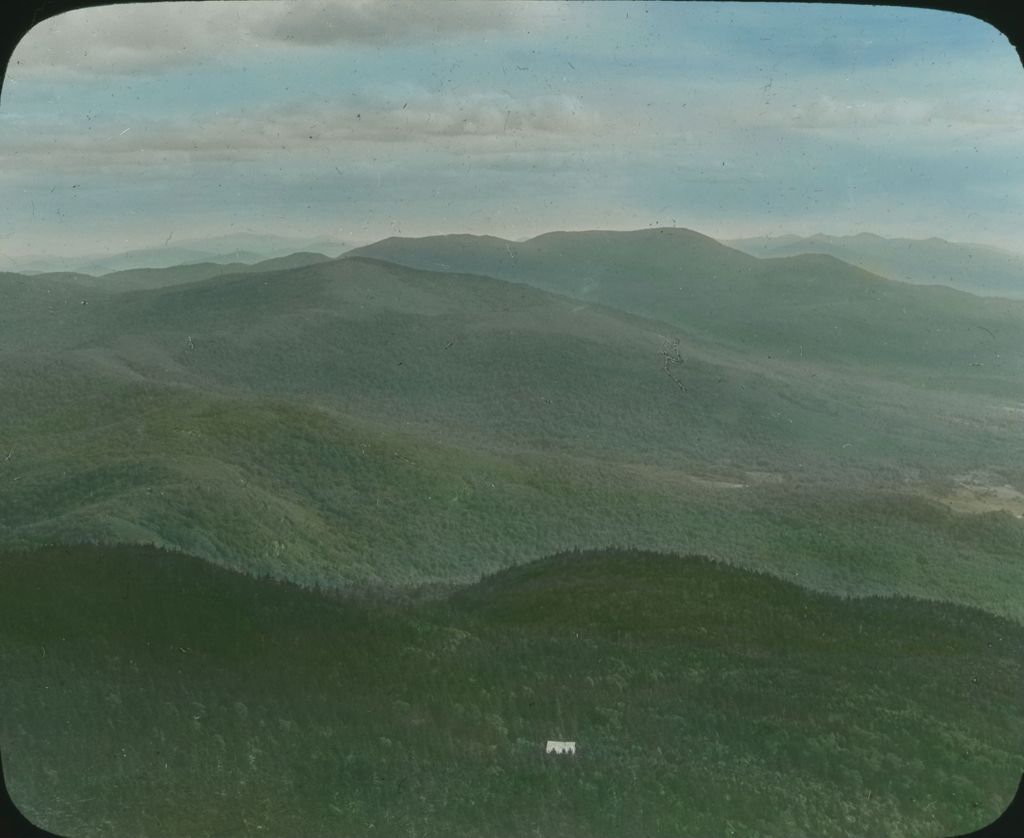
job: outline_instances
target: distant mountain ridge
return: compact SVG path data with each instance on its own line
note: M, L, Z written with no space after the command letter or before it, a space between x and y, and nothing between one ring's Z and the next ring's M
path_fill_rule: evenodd
M979 297L946 288L927 288L874 274L829 255L813 254L758 259L699 233L678 227L633 231L553 232L519 243L491 237L459 235L388 239L344 254L341 259L369 256L421 269L484 274L660 320L743 349L791 359L815 359L845 364L866 363L891 369L938 365L972 372L1001 370L1000 375L1024 373L1024 353L1019 334L1024 305Z
M870 232L847 236L833 236L820 234L804 237L787 235L775 237L759 237L723 240L724 244L756 257L781 257L812 253L830 255L867 270L898 280L917 284L942 285L975 294L1024 299L1024 255L987 245L951 242L934 237L924 239L886 238Z
M1024 299L1024 255L988 245L952 242L936 237L922 239L888 238L868 232L844 236L819 235L803 236L789 234L717 240L682 228L657 228L621 233L611 231L551 232L515 241L488 235L453 234L445 237L460 248L459 270L504 276L501 260L524 256L520 249L543 251L550 237L628 235L671 232L675 237L685 233L715 244L761 259L813 254L828 255L874 274L911 284L940 285L978 295ZM118 254L16 260L8 257L10 271L28 275L60 273L99 276L126 271L215 264L224 265L248 265L305 252L321 253L332 258L369 249L376 256L383 249L410 266L442 271L450 269L444 260L424 261L408 243L438 238L434 235L417 239L390 237L361 247L329 237L303 238L243 232L200 239L185 239L159 247L134 250Z
M59 272L84 274L96 276L129 270L166 268L203 263L229 264L240 263L251 264L304 252L322 253L333 259L351 247L350 243L326 237L306 238L250 233L238 233L199 239L191 239L169 242L165 246L130 250L122 253L69 256L64 257L13 259L8 256L8 270L28 275Z
M0 271L0 276L23 277L40 286L47 284L67 290L114 292L159 288L205 280L213 277L244 273L270 273L330 261L330 257L317 253L300 252L265 260L254 263L234 262L227 263L203 262L178 265L168 267L140 268L112 272L98 276L88 274L69 272L29 274L5 274Z

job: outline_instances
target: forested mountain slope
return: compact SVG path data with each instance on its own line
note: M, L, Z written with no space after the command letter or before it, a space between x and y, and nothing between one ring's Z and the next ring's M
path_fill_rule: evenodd
M956 835L981 827L1002 812L1019 779L1024 628L973 609L907 599L840 599L699 558L612 551L550 557L432 598L370 591L329 596L226 572L185 556L123 547L63 549L0 557L0 727L13 798L38 825L68 835L395 835L505 836L527 832L542 835L765 835ZM546 739L574 740L576 757L546 756Z
M406 582L461 579L561 549L618 544L703 552L838 592L900 592L977 604L1003 614L1020 615L1022 537L1014 500L1024 487L1024 458L1013 400L876 378L866 363L845 370L821 361L772 357L696 330L484 276L423 271L361 257L260 273L240 273L155 289L91 295L84 306L73 280L9 278L0 367L0 539L21 546L57 541L154 542L258 574L325 586L356 579Z
M372 256L430 270L473 271L529 284L586 301L601 303L658 319L759 356L771 355L790 360L822 361L845 368L869 367L874 374L892 378L941 377L943 386L1021 396L1024 373L1024 303L980 298L946 288L917 286L885 279L826 255L808 254L783 258L756 259L687 229L664 228L629 232L602 231L550 233L519 243L486 237L439 236L416 239L393 238L348 252L348 256Z

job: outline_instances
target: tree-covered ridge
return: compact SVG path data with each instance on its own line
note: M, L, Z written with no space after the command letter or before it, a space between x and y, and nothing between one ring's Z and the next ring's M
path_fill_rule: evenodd
M47 365L39 364L10 426L17 430L17 445L2 468L0 534L8 544L103 542L151 543L181 549L227 566L308 585L330 586L359 580L392 583L461 580L558 550L624 541L651 548L699 550L748 567L759 567L819 589L843 593L897 592L974 604L1021 620L1022 525L1006 512L966 516L892 488L778 484L757 474L722 477L699 468L656 466L637 459L600 459L560 451L476 446L323 408L270 399L218 396L194 389L161 388L117 378L85 379L61 372L50 380ZM45 410L72 398L75 411Z
M1024 359L1020 338L1024 314L1024 302L982 298L944 287L927 287L889 280L825 254L805 254L760 260L687 229L663 228L628 232L602 231L548 233L521 243L474 236L434 236L417 239L393 238L350 251L345 258L369 256L436 271L470 271L499 277L665 321L690 332L754 353L766 353L791 361L813 361L850 368L866 365L879 375L920 382L921 376L940 377L946 388L1019 395Z
M420 271L361 257L262 273L228 275L171 287L82 297L49 278L22 279L1 314L18 327L0 332L0 541L17 547L57 542L153 543L257 574L328 586L357 580L397 583L458 580L565 549L623 542L653 549L705 553L837 593L901 593L967 603L1022 619L1024 526L1005 508L970 515L941 503L965 473L1024 490L1024 454L1017 415L1007 398L886 381L865 368L840 372L823 363L781 361L705 340L691 331L489 277Z
M589 835L952 835L978 828L1001 812L1020 777L1024 729L1019 706L1024 628L978 610L905 598L840 599L706 559L620 550L565 554L515 568L447 593L364 589L325 595L229 572L194 559L149 548L55 548L0 557L0 721L13 797L38 824L67 835ZM545 756L546 739L576 740L576 758Z

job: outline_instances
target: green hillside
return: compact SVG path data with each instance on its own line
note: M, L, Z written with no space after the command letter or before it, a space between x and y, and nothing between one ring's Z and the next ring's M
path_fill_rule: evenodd
M747 567L765 568L814 588L841 593L896 592L967 603L1022 619L1024 527L1011 510L980 497L973 512L944 505L960 474L981 473L994 485L1024 486L1024 459L1015 415L996 400L906 389L873 379L766 361L695 339L669 326L490 278L419 271L365 259L349 259L264 274L234 275L166 288L107 295L84 307L70 299L60 321L24 306L20 336L0 359L0 541L19 547L57 542L150 543L179 549L227 566L313 586L367 580L394 583L459 580L567 548L617 544L707 553Z
M1024 728L1018 692L1024 673L1024 629L976 610L905 599L840 599L814 594L778 580L700 559L617 551L561 556L508 571L448 594L351 593L326 596L222 571L194 559L147 549L84 548L0 556L0 729L12 796L35 823L73 836L248 835L456 836L953 835L981 827L1006 807L1024 765ZM576 757L545 756L547 738L577 741Z
M225 264L201 263L162 268L141 268L110 273L100 276L69 272L28 275L0 271L0 351L32 349L47 351L62 350L80 345L96 335L98 324L89 305L110 305L109 295L136 290L155 289L198 282L226 275L271 273L329 261L328 257L312 253L297 253L290 256L267 260L251 265L239 263Z
M88 309L89 304L107 296L105 292L93 292L84 282L89 277L73 274L42 275L33 277L10 273L0 273L0 353L19 352L29 349L55 351L77 345L90 336L92 329Z
M979 528L1007 532L990 543L918 537L911 546L890 544L889 523L873 523L886 507L874 507L858 534L858 496L883 484L897 487L921 471L935 478L979 467L999 468L1007 480L1022 472L1012 421L981 421L999 413L982 404L921 393L910 411L893 394L856 380L802 376L666 337L666 327L490 279L425 273L357 259L260 276L246 275L118 296L85 307L68 305L76 326L47 333L45 321L21 320L39 346L77 340L61 353L21 350L1 358L7 482L0 484L7 511L0 522L9 544L54 539L155 541L229 564L307 582L357 578L466 578L482 554L493 557L489 568L577 545L618 542L704 550L753 565L760 561L831 589L888 583L893 590L1011 604L1020 585L1003 553L1020 548L1015 522L989 515ZM835 571L828 543L848 554L885 556L874 571ZM794 527L825 484L837 508L820 510L829 527ZM972 446L957 445L963 433L949 414L977 417ZM936 507L927 514L959 533L959 516ZM956 579L980 563L992 572L969 585ZM783 557L806 556L803 566L781 567Z
M480 272L666 321L695 335L713 339L758 355L771 355L791 361L816 360L846 369L866 365L876 374L909 382L925 375L939 386L1020 397L1024 372L1024 303L978 298L946 288L928 288L888 280L827 256L814 254L759 260L686 229L664 228L630 232L596 231L546 234L519 244L488 237L440 236L417 239L390 239L348 252L347 256L369 256L433 270Z
M41 314L21 316L20 350L75 350L63 356L125 369L154 383L309 400L390 424L397 418L451 439L545 450L570 448L616 460L624 454L660 465L703 463L741 470L755 468L820 475L833 467L902 479L900 463L942 474L970 468L999 467L1024 477L1024 449L1017 445L1010 398L947 393L940 387L950 376L918 379L911 390L888 384L862 370L838 371L820 364L789 362L728 348L669 325L485 277L427 272L364 259L344 259L286 271L228 276L146 292L121 294L80 307L72 294L56 328ZM962 448L964 421L976 427L969 451ZM977 450L999 452L979 462Z

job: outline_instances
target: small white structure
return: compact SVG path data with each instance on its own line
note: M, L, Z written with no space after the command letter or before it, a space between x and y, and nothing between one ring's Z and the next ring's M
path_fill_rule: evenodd
M548 740L546 744L546 754L570 754L575 755L576 751L576 741L568 741Z

